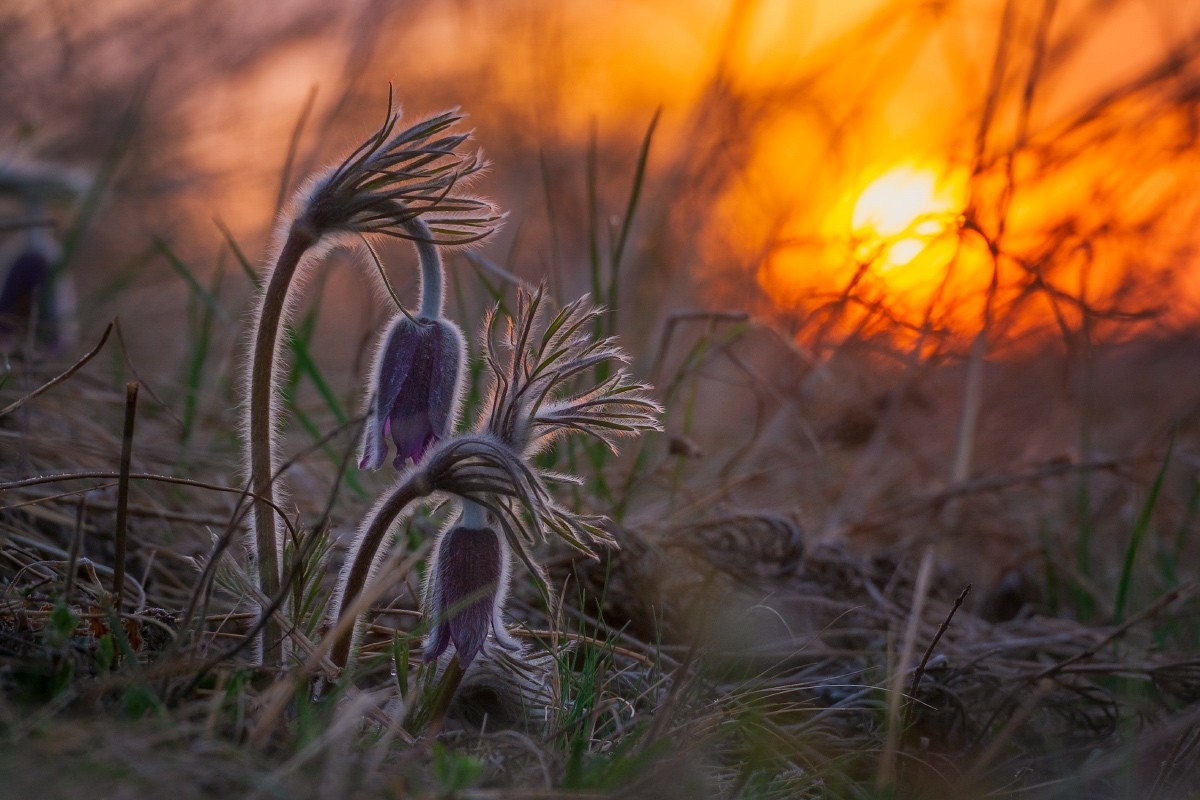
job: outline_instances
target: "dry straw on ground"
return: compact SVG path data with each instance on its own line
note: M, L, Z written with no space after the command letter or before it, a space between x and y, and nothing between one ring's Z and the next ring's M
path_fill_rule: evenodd
M129 478L119 472L124 399L87 367L4 417L5 452L2 647L7 773L32 781L24 762L50 773L48 796L82 796L85 787L66 775L80 768L100 770L115 792L166 781L191 797L214 791L358 796L403 786L434 791L456 767L470 772L468 797L570 796L569 783L622 789L624 796L771 796L869 796L871 785L898 785L908 797L952 789L959 797L1016 791L1026 796L1123 796L1120 786L1151 786L1153 797L1179 797L1197 778L1192 742L1200 722L1200 659L1162 641L1165 627L1188 624L1197 585L1183 583L1117 625L1085 624L1039 612L1046 607L1014 585L998 587L1021 610L1009 620L988 622L956 570L918 549L889 548L860 552L807 535L794 518L743 512L613 529L623 547L598 564L563 553L550 572L566 589L550 618L531 589L518 592L515 604L534 673L524 682L504 668L469 675L439 737L449 752L398 729L394 641L417 622L413 580L399 582L396 602L379 610L364 653L388 656L358 676L357 685L330 707L277 709L271 697L291 679L254 668L232 653L252 618L238 598L219 587L199 597L201 570L240 502L219 454L199 455L182 469L171 441L178 423L151 401L142 403ZM111 607L118 499L127 487L127 584L119 631ZM4 388L6 406L46 378L29 368Z

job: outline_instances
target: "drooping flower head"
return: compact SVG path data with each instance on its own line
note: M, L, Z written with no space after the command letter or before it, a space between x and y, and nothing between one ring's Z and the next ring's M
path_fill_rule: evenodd
M463 376L464 350L462 336L454 324L445 319L414 318L401 314L395 318L377 352L370 385L371 392L363 439L360 469L379 469L387 454L389 437L397 448L393 466L401 470L408 460L419 461L429 447L449 434L457 417Z
M5 276L0 294L0 331L8 333L26 324L37 309L41 306L40 299L51 279L51 265L49 259L42 253L35 251L23 251L14 259Z
M486 514L482 508L468 501L461 518L439 538L426 591L426 613L432 624L423 653L425 661L435 661L453 643L461 666L465 669L476 656L487 649L489 634L506 649L516 649L518 645L505 630L501 614L507 594L510 569L509 549L504 536L486 521Z
M403 128L390 97L385 122L338 165L309 179L279 217L273 257L252 315L251 352L244 375L245 397L244 450L253 509L251 549L258 566L257 587L267 599L279 595L286 575L283 553L284 530L274 499L282 490L277 440L283 408L278 395L281 379L280 333L289 318L297 278L334 246L360 243L373 254L367 236L384 235L408 239L416 247L422 273L422 316L440 317L443 294L439 245L466 245L488 235L499 218L488 202L464 194L462 190L485 164L479 154L463 149L471 134L452 130L462 116L451 111ZM434 370L447 363L440 331L426 338L415 327L408 337L400 333L396 347L410 349L410 358L387 358L388 346L380 352L385 387L364 452L364 463L378 466L387 450L382 437L395 425L401 461L421 454L432 438L448 430L453 405L442 402L447 393L453 400L455 381L448 383ZM268 663L281 663L287 650L282 624L260 603L263 624L253 649ZM424 388L420 406L396 406L400 397L417 404L416 395L394 388L407 382ZM379 267L382 283L391 287Z
M649 388L618 367L596 377L596 367L627 359L613 339L592 336L599 310L582 298L551 315L543 309L544 291L518 293L515 316L494 336L501 322L497 311L484 327L483 358L492 375L483 410L471 431L436 439L364 519L339 579L333 619L341 619L372 579L392 527L412 503L435 492L460 498L464 513L436 540L422 604L430 629L423 654L428 661L441 659L452 646L463 668L494 641L508 648L517 646L504 629L502 613L508 589L510 562L520 559L535 584L544 589L547 578L530 550L552 536L593 557L595 547L616 545L603 519L568 508L557 501L551 485L578 479L542 468L532 457L557 437L575 432L590 435L615 448L619 438L660 428L661 407L649 396ZM434 372L423 372L414 353L434 351L415 326L430 323L429 319L398 320L377 355L372 405L363 455L364 466L381 464L387 449L386 436L395 434L398 419L418 418L421 442L428 441L421 412L440 404L427 402ZM339 640L331 654L336 664L346 665L361 627ZM408 389L425 404L398 399ZM399 444L399 458L409 445Z
M74 298L69 275L63 271L60 246L53 235L54 224L50 211L51 205L73 202L85 192L89 181L83 172L57 164L32 162L9 162L0 167L0 194L19 197L24 206L23 217L18 226L25 229L23 244L4 268L0 266L0 337L28 332L30 323L37 323L33 333L38 344L52 350L70 343Z

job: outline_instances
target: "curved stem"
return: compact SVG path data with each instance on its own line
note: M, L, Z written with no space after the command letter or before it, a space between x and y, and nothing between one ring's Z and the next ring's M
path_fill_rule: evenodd
M274 596L280 587L282 539L275 507L276 429L279 415L276 406L276 363L278 358L279 330L285 319L289 289L306 251L315 244L318 238L307 225L297 222L292 225L264 290L258 314L250 365L247 428L246 433L251 490L255 496L253 546L257 561L259 588L265 596ZM417 249L421 278L420 315L433 319L440 318L444 304L444 268L432 231L423 219L415 217L403 223ZM426 491L402 502L390 515L383 510L392 506L385 503L373 519L386 519L380 529L369 528L359 552L367 551L363 564L356 563L348 577L347 590L352 600L365 580L386 530L406 504ZM268 620L263 629L261 647L263 664L279 664L282 659L282 631L275 620ZM346 607L347 598L343 597L339 610ZM343 658L348 654L348 640L344 649ZM422 474L414 473L410 481Z
M279 590L281 565L281 538L274 503L275 438L276 434L275 379L279 329L283 321L289 288L304 254L317 240L307 227L293 225L279 254L264 292L258 314L250 365L247 430L251 490L254 496L253 511L254 529L253 546L257 561L259 588L266 596L273 597ZM275 620L268 620L262 634L262 658L264 664L278 664L282 659L282 631Z
M335 627L354 606L356 599L363 590L380 555L380 548L387 533L397 518L410 503L432 493L433 487L425 470L416 469L403 480L394 485L374 507L362 526L341 573L331 621ZM330 654L332 660L340 669L346 666L359 626L355 624L347 629L335 643Z
M478 529L487 527L486 510L483 506L474 501L462 497L461 502L463 510L462 514L457 523L457 525L467 528L473 528Z
M439 319L442 315L445 299L444 282L444 268L439 249L433 240L433 235L426 222L421 217L415 217L404 223L404 227L410 235L418 253L419 266L421 273L421 299L419 316L430 319Z

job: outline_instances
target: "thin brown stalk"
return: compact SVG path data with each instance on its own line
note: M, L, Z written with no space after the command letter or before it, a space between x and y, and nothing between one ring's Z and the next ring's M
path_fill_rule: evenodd
M119 616L123 603L127 548L127 527L131 461L139 383L134 381L126 385L126 400L118 487L116 517L114 532L114 573L113 580L114 610Z
M954 617L972 588L972 584L968 584L956 599L950 611L928 646L914 674L909 693L914 698L929 661L938 643L949 627Z
M74 588L79 561L82 551L86 513L86 495L80 497L78 501L73 534L67 560L63 598L63 603L70 604Z
M906 727L907 725L907 718L911 716L912 710L915 707L918 689L926 671L927 666L937 645L949 627L954 617L972 588L972 584L968 584L955 600L947 616L930 642L914 674L908 693L909 697L908 710L906 717Z
M710 328L715 324L720 322L737 324L749 322L750 318L749 313L742 311L676 311L671 313L663 324L663 328L659 343L650 372L650 380L659 381L664 361L672 339L679 324L684 322L699 321L706 322Z
M963 407L956 452L951 477L952 482L961 482L969 477L976 447L985 378L983 368L987 354L988 342L995 320L995 300L999 287L1001 245L1007 227L1008 213L1016 187L1014 164L1017 154L1025 147L1033 103L1043 66L1050 23L1056 8L1056 0L1045 0L1039 20L1033 50L1033 60L1026 79L1019 109L1016 136L1005 161L1005 184L997 211L995 235L988 242L993 264L992 278L986 293L984 321L972 343L965 381ZM984 155L983 150L986 131L981 127L976 156L976 175L982 168ZM992 92L998 93L1002 75L996 74ZM946 518L952 517L957 506L951 503L947 508ZM1002 71L1002 50L997 53L997 70ZM990 113L985 117L984 124L991 125ZM1009 5L1005 12L1005 21L1009 19ZM989 109L993 100L989 96ZM1001 47L1007 49L1003 41Z
M883 789L895 779L895 763L899 750L902 722L900 711L903 697L903 678L911 662L926 600L928 595L934 562L933 552L930 547L924 553L918 572L913 592L912 606L908 619L898 660L894 665L888 689L887 712L887 728L884 747L880 757L876 779L877 787Z
M1131 617L1093 645L1045 669L1032 678L1033 683L1056 675L1069 666L1093 656L1110 643L1121 637L1132 628L1159 613L1169 605L1181 599L1189 598L1200 590L1200 581L1191 581L1163 595L1155 602L1141 612Z
M67 473L59 473L21 479L0 483L0 491L71 480L90 479L110 480L114 482L104 486L115 485L121 476L118 472L106 471L79 471ZM244 488L230 487L197 480L150 473L135 473L131 472L129 476L130 480L145 480L204 489L218 492L249 496L255 499L260 499L252 492L247 493ZM294 537L295 532L282 509L272 502L270 507L284 520L284 524ZM92 488L104 488L102 485Z

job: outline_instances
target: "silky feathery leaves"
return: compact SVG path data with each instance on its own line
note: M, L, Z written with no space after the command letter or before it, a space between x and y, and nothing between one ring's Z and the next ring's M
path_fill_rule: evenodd
M488 201L461 193L471 177L487 166L480 152L462 152L462 147L470 138L471 132L453 132L452 128L464 118L457 110L447 111L396 132L401 116L390 100L385 123L338 166L316 180L302 196L297 223L308 227L316 238L338 232L366 234L376 233L442 245L464 245L480 240L491 232L501 217ZM429 239L414 231L408 223L420 217L428 227Z
M622 368L598 384L588 387L585 378L599 366L613 362L624 364L629 358L612 337L592 338L593 322L604 312L585 296L567 305L542 326L544 294L543 286L533 293L520 292L516 317L508 321L498 342L493 343L491 333L496 326L495 311L489 316L484 343L485 359L493 374L486 429L519 452L529 455L545 448L555 438L569 429L595 437L616 451L616 439L645 431L660 430L661 406L648 395L648 386L635 380Z
M422 462L432 489L443 491L474 502L491 513L515 551L538 574L528 557L528 548L544 540L549 533L555 535L590 556L592 543L612 544L612 539L601 526L604 518L574 513L556 502L549 486L557 482L577 482L572 477L537 470L509 446L487 433L453 437L435 447Z

